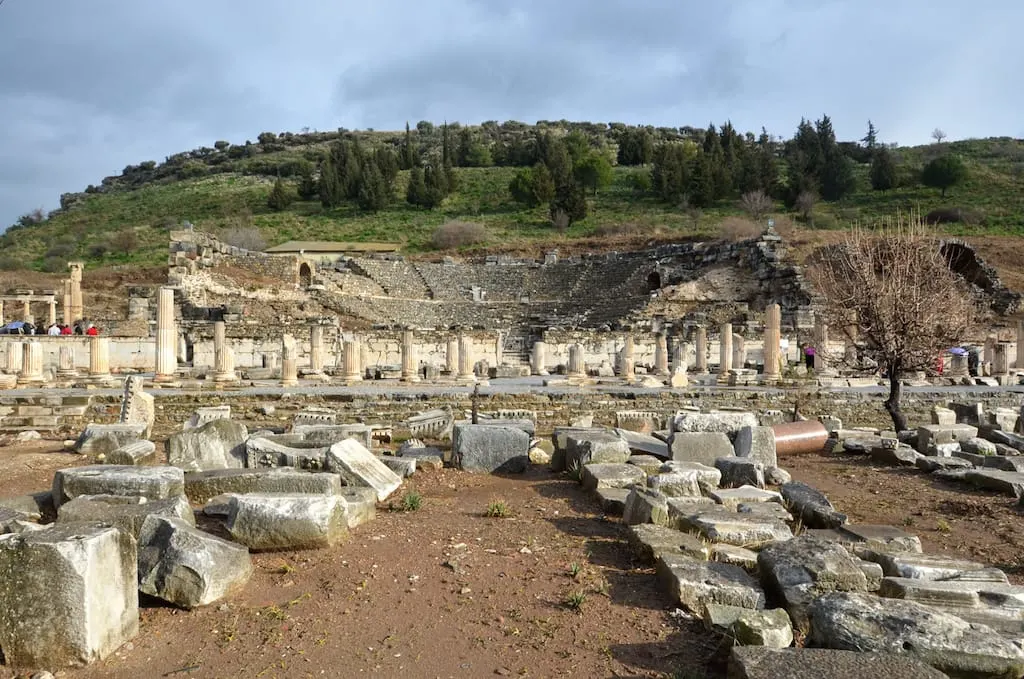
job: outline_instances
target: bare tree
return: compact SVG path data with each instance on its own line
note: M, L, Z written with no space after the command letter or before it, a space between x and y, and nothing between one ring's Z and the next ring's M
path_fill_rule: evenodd
M889 380L889 393L884 405L897 431L907 430L907 421L901 410L902 378L907 372L931 369L940 353L964 341L979 318L979 309L966 282L951 270L947 256L942 253L939 239L927 230L919 218L900 219L895 223L887 223L877 229L853 228L841 244L818 252L810 268L811 279L822 298L824 315L830 326L840 330L855 347L859 356L873 362Z
M817 197L812 191L802 191L798 196L795 202L795 207L805 222L809 224L813 224L813 211L817 201Z
M743 210L747 212L754 221L758 222L772 209L772 199L761 190L755 190L744 193L740 199L740 205Z
M943 130L939 128L935 128L931 135L934 140L938 143L942 143L947 136L947 135Z
M559 232L564 234L570 223L570 219L568 214L565 210L557 209L552 213L552 224Z
M220 235L220 240L226 244L246 250L260 252L267 248L266 243L259 229L251 226L235 226L224 229Z

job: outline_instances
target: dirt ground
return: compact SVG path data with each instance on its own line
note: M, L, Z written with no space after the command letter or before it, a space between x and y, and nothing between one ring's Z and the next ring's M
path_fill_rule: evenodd
M254 555L255 575L244 590L220 604L185 612L143 598L139 636L108 659L85 669L63 671L57 675L71 679L158 677L471 677L502 676L533 677L700 678L723 677L723 646L696 622L675 616L656 586L653 571L634 562L623 543L623 526L603 516L596 503L565 477L537 469L515 479L445 471L420 471L396 496L414 490L423 496L420 510L403 512L379 506L377 519L353 531L347 542L334 549ZM965 555L1001 566L1018 582L1024 581L1024 533L1021 516L1007 498L940 485L917 471L875 467L862 457L810 455L782 461L796 478L822 489L855 522L894 524L921 535L926 551ZM0 447L0 497L48 488L53 470L87 461L60 451L59 442ZM507 518L485 517L488 506L499 501L511 511ZM0 666L0 678L26 676ZM568 604L573 595L583 595L578 610Z

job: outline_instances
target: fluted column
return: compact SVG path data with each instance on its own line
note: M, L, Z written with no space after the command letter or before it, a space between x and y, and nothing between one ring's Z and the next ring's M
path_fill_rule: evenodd
M708 372L707 341L707 330L702 326L698 326L695 331L695 371L700 374L704 374Z
M58 364L58 368L57 375L64 378L76 376L77 372L75 365L75 358L74 347L69 344L63 344L59 347Z
M731 323L726 323L721 325L720 334L720 349L719 374L722 375L732 370L733 348L732 349L733 332Z
M109 337L92 336L89 339L90 355L89 377L93 379L105 379L110 378L109 355Z
M408 382L417 382L421 380L418 374L418 361L414 333L411 329L407 329L402 332L401 339L401 380Z
M42 345L39 341L22 342L22 365L18 377L17 383L20 385L30 385L42 383L44 381L43 372L43 362Z
M294 338L289 334L282 335L282 386L289 387L298 385L298 367L297 348Z
M7 344L6 363L6 371L10 374L17 374L21 372L23 361L23 348L19 342L12 341Z
M473 372L473 361L472 338L464 334L459 336L459 360L458 379L471 381L476 379Z
M232 349L228 346L226 338L226 324L222 321L217 321L214 325L214 369L213 380L216 382L227 382L236 381L237 377L234 370L234 357Z
M361 360L361 347L358 339L354 339L349 341L345 341L343 345L343 367L344 379L348 382L362 381L363 375Z
M156 361L154 382L169 382L175 380L177 368L177 356L178 334L175 320L174 299L174 289L167 287L163 287L158 291L157 304Z
M655 358L655 373L660 376L666 376L669 374L668 365L668 360L667 337L663 332L656 335Z
M813 344L815 352L813 362L813 367L816 373L825 371L827 367L826 355L828 340L828 327L820 313L815 315L813 336L814 340Z
M741 335L737 333L734 333L733 338L733 359L732 361L733 369L742 369L745 367L746 359L746 353L745 338Z
M777 304L770 304L766 310L763 355L764 368L763 373L765 378L774 379L780 377L780 353L781 331L781 307Z
M459 347L458 338L454 336L449 336L446 343L446 353L445 370L451 378L457 375L459 363Z
M634 338L631 334L625 336L621 357L620 372L620 376L627 381L635 379L635 342Z
M310 331L310 373L322 373L324 369L324 329L322 325L316 324L311 326Z
M567 371L568 376L574 378L582 378L586 376L586 372L583 348L580 344L571 344L569 348L568 370Z
M546 343L542 341L538 341L533 344L531 360L531 372L533 375L544 376L549 374L546 368Z
M681 370L686 373L689 369L689 353L690 345L685 342L679 342L674 346L672 368L673 372Z
M22 318L23 322L34 323L34 319L32 315L31 308L31 302L27 299L23 300Z
M996 342L993 348L993 363L992 372L993 376L1006 376L1009 372L1008 349L1008 344L1003 342Z

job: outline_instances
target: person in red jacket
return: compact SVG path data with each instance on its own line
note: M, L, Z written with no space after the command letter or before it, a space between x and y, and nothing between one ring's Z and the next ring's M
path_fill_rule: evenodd
M94 325L90 324L85 334L89 336L96 336L99 334L99 330Z
M72 328L68 325L63 325L61 328L61 335L71 335L74 333L73 332Z

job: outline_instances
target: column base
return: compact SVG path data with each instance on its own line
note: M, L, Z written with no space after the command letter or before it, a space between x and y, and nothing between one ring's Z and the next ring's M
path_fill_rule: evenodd
M177 375L173 374L156 374L153 379L153 383L158 384L166 384L173 383L177 381Z
M240 380L235 373L215 373L212 378L212 381L216 383L236 382Z
M43 377L33 377L23 378L19 376L16 383L17 387L36 387L44 385L48 381Z

